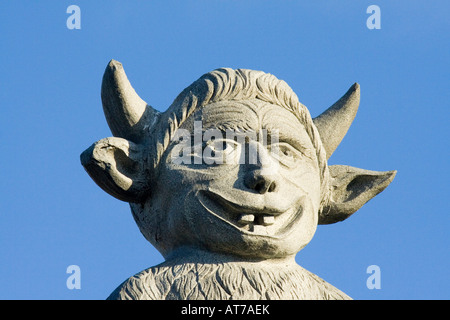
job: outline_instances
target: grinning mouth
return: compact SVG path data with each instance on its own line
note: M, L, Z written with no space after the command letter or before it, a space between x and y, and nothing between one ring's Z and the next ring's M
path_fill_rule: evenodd
M301 217L303 209L296 203L292 206L284 209L278 209L273 207L262 205L257 205L253 206L246 203L238 204L214 192L203 190L198 192L197 196L201 205L211 214L242 232L246 234L266 236L277 238L289 230L290 226Z

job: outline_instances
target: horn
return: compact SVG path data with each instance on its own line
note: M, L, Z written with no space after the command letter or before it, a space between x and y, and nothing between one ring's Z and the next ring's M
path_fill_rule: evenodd
M344 137L354 119L358 109L360 100L360 87L358 83L354 83L350 88L341 98L319 116L313 119L313 121L319 132L323 144L327 154L327 159L329 159Z
M137 143L145 137L144 131L148 126L152 126L160 114L139 97L131 85L120 62L111 60L107 66L102 80L101 95L104 113L108 124L114 136L124 138Z

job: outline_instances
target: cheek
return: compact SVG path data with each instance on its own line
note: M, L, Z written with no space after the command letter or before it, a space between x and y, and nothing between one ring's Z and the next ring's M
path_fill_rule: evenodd
M165 179L165 183L173 184L175 180L177 185L175 187L176 191L186 190L197 190L202 189L212 183L216 183L233 185L236 180L237 180L239 171L239 165L182 165L184 166L167 164L165 170L165 176L169 179Z
M195 218L195 214L200 210L195 196L198 191L207 189L212 185L217 188L225 188L234 184L239 171L239 167L230 165L213 166L195 165L177 165L165 163L164 167L162 167L157 182L158 204L161 208L171 228L175 228L181 225L185 225L186 219L191 220Z
M319 207L320 201L320 185L321 187L320 178L320 174L317 166L311 165L303 166L296 170L281 170L280 174L281 174L286 181L303 194L307 195L311 203L312 209L317 211Z
M307 198L303 204L303 208L302 217L297 225L294 226L291 237L286 241L293 244L291 251L292 255L296 253L303 249L311 241L314 236L317 229L318 223L318 213L316 207L311 198Z

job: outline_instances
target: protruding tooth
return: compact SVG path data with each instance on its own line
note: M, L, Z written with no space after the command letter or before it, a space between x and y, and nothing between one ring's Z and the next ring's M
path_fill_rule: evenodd
M265 227L261 225L255 225L257 224L253 225L253 229L252 231L257 234L266 235L267 235L267 228L265 228Z
M274 224L275 220L275 217L271 215L264 215L262 218L262 225L264 225L265 226Z
M243 214L239 217L238 222L238 223L243 224L248 224L254 222L255 218L256 217L252 214Z

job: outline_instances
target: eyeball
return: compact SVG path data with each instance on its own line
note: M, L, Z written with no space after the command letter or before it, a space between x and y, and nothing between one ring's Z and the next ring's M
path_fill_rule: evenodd
M300 162L302 158L302 154L295 148L289 144L281 142L282 143L271 144L270 149L272 156L282 164L288 167L292 167L296 166Z
M203 151L203 159L206 164L229 164L233 163L239 154L240 147L238 143L233 140L227 139L215 139L207 142Z

